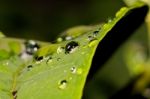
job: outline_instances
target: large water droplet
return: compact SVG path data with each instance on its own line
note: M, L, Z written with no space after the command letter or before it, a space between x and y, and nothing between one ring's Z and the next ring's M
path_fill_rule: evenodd
M59 89L65 89L67 86L67 82L68 84L67 80L63 80L59 82Z
M66 54L74 52L75 50L79 45L77 42L73 41L72 41L68 43L65 48L65 53L68 53Z
M30 40L26 42L25 43L26 53L30 55L34 54L40 47L35 41L31 40Z
M57 37L57 42L62 42L63 40L63 38L59 37L58 39Z
M77 70L76 67L73 67L69 70L71 70L71 73L75 74Z

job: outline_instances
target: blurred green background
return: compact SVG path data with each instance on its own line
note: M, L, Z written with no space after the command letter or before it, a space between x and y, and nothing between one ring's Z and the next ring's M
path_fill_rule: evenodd
M54 40L57 35L62 32L66 29L72 27L72 26L83 25L89 25L96 24L102 22L106 22L108 18L113 18L115 14L115 12L121 8L124 4L122 0L70 0L12 0L0 0L0 30L6 35L10 37L24 38L27 39L34 39L46 41L50 41Z

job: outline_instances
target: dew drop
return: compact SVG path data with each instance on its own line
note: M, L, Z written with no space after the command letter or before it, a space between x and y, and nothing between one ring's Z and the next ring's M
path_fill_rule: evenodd
M27 41L26 40L25 45L26 53L30 55L33 55L40 47L35 41L31 40Z
M57 42L62 42L63 40L63 38L59 37L58 39L57 37Z
M98 42L98 40L96 39L92 40L94 41L89 42L89 45L87 46L91 47L95 46Z
M63 80L59 82L59 89L65 89L67 86L67 80Z
M112 21L112 19L110 18L108 18L108 23L111 23Z
M96 37L99 32L100 31L94 31L93 34L94 37Z
M67 36L66 38L65 36L65 40L72 40L72 37L71 36Z
M40 61L43 59L43 56L37 56L36 55L35 60Z
M61 58L57 58L57 61L60 61Z
M52 62L52 57L49 57L46 62L48 64Z
M64 48L65 47L58 47L57 50L58 55L59 54L63 52Z
M91 43L91 41L95 40L95 37L93 36L88 36L88 39Z
M68 43L65 48L65 52L66 54L74 52L79 45L77 42L73 41L72 41Z
M71 70L71 73L75 74L76 72L76 67L73 67L69 70Z
M34 68L33 67L32 65L28 65L28 67L27 65L28 71L32 69L30 68Z

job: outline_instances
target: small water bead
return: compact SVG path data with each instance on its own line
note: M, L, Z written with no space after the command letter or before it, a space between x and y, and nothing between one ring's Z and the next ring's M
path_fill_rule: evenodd
M26 53L30 55L32 55L40 48L39 43L38 45L35 41L31 40L28 40L30 41L26 41L25 44Z
M112 21L112 19L110 18L108 18L108 23L111 23Z
M58 39L57 37L57 42L62 42L63 40L63 38L59 37Z
M66 39L64 40L70 40L74 39L70 36L68 36L64 38Z
M57 50L58 55L59 54L63 52L64 48L65 47L58 47Z
M67 80L63 80L59 82L59 89L65 89L67 86L67 82L68 84Z
M33 68L33 67L34 66L31 65L27 66L28 70L32 70L30 69Z
M90 42L96 39L94 36L88 36L88 39Z
M47 61L45 62L48 64L52 62L52 57L48 57Z
M79 45L77 42L73 41L72 41L68 43L65 48L65 53L68 54L74 52L75 50Z
M77 70L76 67L72 67L71 69L71 73L75 74Z
M93 36L96 37L98 35L99 31L98 30L93 32Z
M61 59L62 58L57 58L57 61L60 61Z

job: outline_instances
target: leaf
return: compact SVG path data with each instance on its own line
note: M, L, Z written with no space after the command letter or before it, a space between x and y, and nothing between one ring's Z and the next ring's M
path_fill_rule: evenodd
M85 28L86 34L82 30L79 34L75 35L76 33L66 34L70 36L74 35L71 40L63 41L55 44L38 42L31 41L24 45L24 41L18 40L17 41L18 43L14 43L10 45L9 41L10 42L14 42L15 40L9 39L3 38L5 39L0 38L0 44L1 44L0 48L7 50L11 53L12 51L14 52L9 58L1 60L0 73L0 98L5 99L46 99L81 99L84 86L91 65L96 66L93 64L98 64L100 67L100 61L103 62L97 58L104 57L102 56L98 56L97 52L101 51L108 47L108 45L115 43L111 42L108 43L110 35L114 38L113 34L116 33L122 38L127 38L143 21L147 11L147 7L142 3L138 3L133 6L128 8L126 7L122 8L116 15L114 19L103 25L98 25L94 27L88 31ZM121 36L120 32L127 32L128 35ZM114 50L121 42L116 44L112 50ZM105 43L109 44L103 47L99 45ZM111 53L107 53L103 52L106 54L110 54L114 51L110 51ZM19 51L21 51L20 55L17 55ZM106 61L107 59L105 56L104 58ZM3 41L6 41L3 45ZM100 51L99 47L102 47ZM41 47L38 51L36 50ZM94 60L93 58L94 55ZM96 51L96 55L95 52Z

